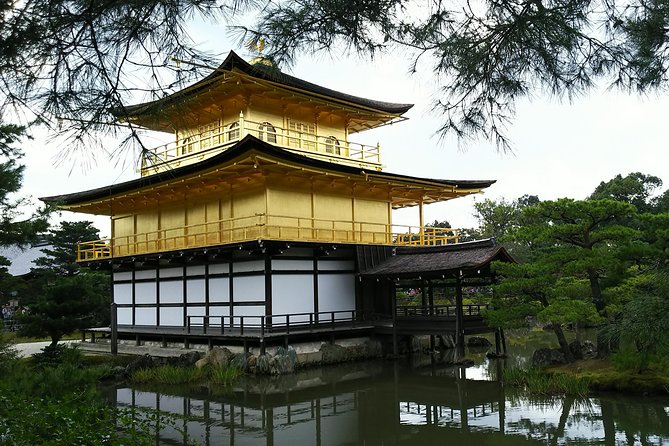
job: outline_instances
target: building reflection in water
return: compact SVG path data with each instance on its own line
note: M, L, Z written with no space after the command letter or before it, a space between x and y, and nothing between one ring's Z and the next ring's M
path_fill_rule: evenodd
M111 390L109 397L120 407L128 408L137 418L146 420L154 431L157 445L335 445L378 445L444 443L450 441L471 445L480 444L602 444L607 445L632 444L669 445L669 399L551 398L530 400L518 396L500 382L467 379L465 369L431 365L408 368L394 365L384 368L379 364L359 364L340 368L310 370L297 375L270 379L245 379L230 393L221 393L220 389L192 388L149 389L124 387ZM158 412L166 417L155 417Z

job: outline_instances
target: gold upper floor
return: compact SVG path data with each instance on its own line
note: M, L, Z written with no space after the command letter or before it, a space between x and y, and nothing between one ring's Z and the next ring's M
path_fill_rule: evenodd
M288 75L273 67L261 64L251 65L232 52L211 75L188 87L158 100L113 111L119 119L156 131L173 133L173 142L146 151L142 159L141 174L146 176L196 162L225 150L246 135L250 135L287 150L318 159L378 171L382 169L379 146L370 146L350 141L348 135L406 119L403 115L413 105L390 103L361 98L325 88Z
M222 118L197 128L193 131L177 133L177 140L146 151L142 154L141 175L146 176L195 163L226 150L248 135L252 136L292 152L318 159L375 171L382 171L380 145L372 146L348 141L348 135L344 129L330 127L279 116L254 110L249 110L250 116L255 116L256 120L250 119L240 112L237 119Z

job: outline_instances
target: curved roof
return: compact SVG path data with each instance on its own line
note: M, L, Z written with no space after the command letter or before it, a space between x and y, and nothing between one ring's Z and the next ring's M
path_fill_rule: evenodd
M196 163L121 183L75 193L39 198L45 202L65 206L112 198L120 194L136 191L147 187L163 185L195 177L202 173L223 165L228 165L250 155L260 156L264 155L282 161L287 165L309 167L323 171L361 177L374 181L384 181L404 184L431 189L446 189L468 193L475 193L493 184L496 180L456 180L423 178L385 172L367 172L362 168L324 161L290 152L263 141L250 134L229 149Z
M223 63L213 72L205 78L186 88L158 100L130 106L126 106L123 110L112 110L113 114L120 118L140 115L154 111L176 101L190 96L208 88L216 81L223 78L225 73L237 70L252 77L273 83L290 90L295 90L325 99L331 102L338 102L343 105L360 107L394 115L400 115L412 108L414 104L402 104L385 102L354 96L314 84L282 72L278 69L261 63L251 64L247 62L231 50Z

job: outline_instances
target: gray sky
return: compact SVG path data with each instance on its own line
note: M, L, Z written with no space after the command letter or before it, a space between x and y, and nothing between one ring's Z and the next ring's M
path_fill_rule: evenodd
M426 206L425 222L448 219L454 228L476 226L472 205L475 200L507 198L513 199L525 194L534 194L545 200L563 197L583 199L603 180L637 171L658 176L669 184L669 160L667 139L669 94L644 97L600 90L570 102L538 96L518 104L516 117L506 132L513 143L514 154L500 154L492 142L479 141L460 148L454 139L439 140L435 133L440 125L440 117L431 111L436 85L428 66L413 75L408 74L408 58L394 54L377 57L373 62L352 56L333 57L329 56L301 57L290 73L311 82L348 93L379 100L416 104L407 114L410 120L394 125L352 135L349 140L369 144L380 143L385 171L441 179L497 179L496 183L482 195ZM125 158L109 160L101 154L95 167L85 167L72 160L55 166L55 158L61 148L48 141L45 134L36 133L26 147L24 193L36 197L81 191L135 178L139 175L130 161L134 155L126 154ZM250 56L246 50L235 47L231 39L215 44L202 38L201 45L224 55L232 48L248 60ZM411 209L394 215L394 224L418 225L418 210ZM95 222L105 236L109 234L108 218L95 218ZM91 216L63 213L59 220L91 219Z

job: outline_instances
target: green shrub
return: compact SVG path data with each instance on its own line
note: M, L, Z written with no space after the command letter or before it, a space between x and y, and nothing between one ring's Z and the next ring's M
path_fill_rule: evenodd
M81 364L83 355L76 345L60 344L55 345L49 345L43 348L40 353L33 354L32 356L34 364L39 367L50 367L62 364Z

